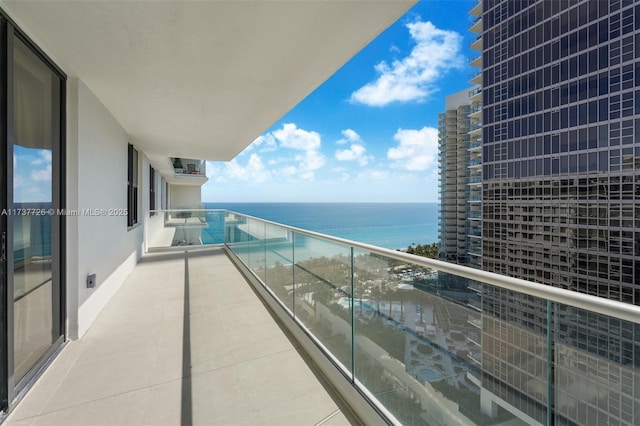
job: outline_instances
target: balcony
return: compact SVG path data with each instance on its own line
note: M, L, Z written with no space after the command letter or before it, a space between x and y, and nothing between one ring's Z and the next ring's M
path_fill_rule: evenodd
M640 382L639 361L625 353L617 361L599 348L597 339L565 332L549 335L546 330L580 330L581 324L592 330L613 324L621 329L604 328L608 338L619 339L639 333L640 311L638 307L449 264L318 234L226 211L206 212L208 228L203 229L203 244L216 243L207 236L214 236L225 243L223 249L280 319L311 341L341 380L356 388L391 423L434 423L451 418L457 424L495 424L509 422L545 425L549 416L564 420L576 420L570 400L595 405L600 394L579 391L598 385L604 394L619 392L622 380ZM509 322L492 315L492 303L509 304ZM514 367L506 376L491 368L499 360ZM601 368L621 373L603 385ZM481 292L460 290L469 288L471 280L478 281ZM490 342L496 339L507 345L497 353ZM468 252L474 258L481 255L480 247L471 247ZM547 412L549 398L554 398L555 412ZM638 415L631 404L623 416ZM219 273L211 271L209 277L217 282ZM194 276L207 276L206 272L194 271ZM226 304L223 296L219 295L218 305ZM316 418L307 418L302 423L314 423ZM624 398L636 398L626 390Z
M482 51L483 47L483 40L481 35L479 35L473 40L469 43L469 48L475 50Z
M477 16L469 25L469 31L473 33L479 34L482 33L482 20L481 16Z
M482 88L483 87L479 86L469 91L469 98L473 100L474 101L479 100L477 101L481 100ZM482 55L479 56L480 60L482 56ZM475 58L477 61L478 57Z
M474 16L479 17L482 15L483 9L482 1L478 1L478 3L473 6L469 13L470 15Z
M180 185L187 185L200 186L204 184L208 179L206 175L206 161L202 160L175 158L171 157L170 161L172 165L174 174L171 178L167 179L169 183Z
M318 424L326 421L347 425L348 420L291 342L220 247L200 251L146 254L82 339L68 343L57 358L6 421L6 425L39 424L156 424Z

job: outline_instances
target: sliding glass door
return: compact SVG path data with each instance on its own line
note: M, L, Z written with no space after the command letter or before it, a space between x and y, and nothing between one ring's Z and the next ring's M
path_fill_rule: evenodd
M62 342L64 337L64 295L62 283L63 241L63 217L57 214L63 207L63 187L64 77L9 21L3 21L3 48L6 53L3 68L3 123L2 184L0 188L3 214L0 222L2 241L2 267L3 321L4 341L2 354L5 408L22 388L28 384L35 374Z

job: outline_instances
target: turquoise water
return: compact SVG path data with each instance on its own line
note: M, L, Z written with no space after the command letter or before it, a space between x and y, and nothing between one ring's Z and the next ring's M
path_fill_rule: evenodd
M405 248L413 244L428 244L438 241L438 203L205 203L206 209L225 209L287 225L347 239L392 249ZM209 214L208 221L219 222L220 218ZM204 232L203 239L218 237Z
M431 381L441 376L437 373L430 369L421 369L419 373L420 377L424 380L427 381Z

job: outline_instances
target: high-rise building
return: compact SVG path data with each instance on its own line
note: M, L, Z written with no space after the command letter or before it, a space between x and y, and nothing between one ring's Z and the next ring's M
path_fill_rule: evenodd
M441 258L448 261L461 264L468 264L468 244L467 237L469 230L468 224L469 172L468 168L469 156L469 130L470 121L469 116L470 108L469 89L447 96L445 112L439 114L438 137L439 148L440 204L440 250Z
M483 141L483 207L482 262L485 270L640 306L640 1L485 0L477 6L482 9L481 20L473 24L482 29ZM532 422L564 424L640 424L640 329L621 326L619 321L545 303L534 298L521 298L503 290L483 293L482 386L492 402L529 417ZM552 370L546 361L550 353L557 362ZM554 395L555 404L548 403L549 395ZM554 321L552 328L546 326L548 319Z
M469 77L473 87L448 96L445 101L445 112L439 115L439 148L440 210L439 228L440 240L440 257L444 260L477 268L482 268L482 86L482 71L478 70ZM480 3L469 12L475 18L469 29L477 34L469 45L471 49L482 51L481 18L483 4ZM470 58L470 64L477 67L482 66L482 54Z

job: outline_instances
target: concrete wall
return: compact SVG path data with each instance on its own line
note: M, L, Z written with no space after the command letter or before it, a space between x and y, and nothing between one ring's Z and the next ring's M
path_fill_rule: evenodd
M67 209L105 209L107 213L94 216L67 217L67 274L68 330L69 338L81 337L108 301L117 290L142 255L144 220L147 215L149 201L148 188L149 162L139 150L138 226L127 228L127 215L118 213L127 209L127 181L128 135L107 109L81 80L70 79L68 93L68 172ZM86 287L87 274L97 274L97 286L91 290Z
M201 208L201 186L171 185L170 185L170 208L174 209L185 208Z

